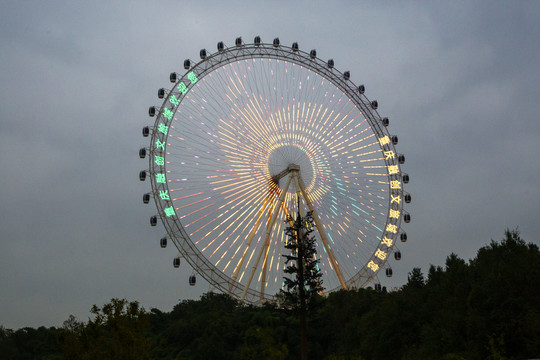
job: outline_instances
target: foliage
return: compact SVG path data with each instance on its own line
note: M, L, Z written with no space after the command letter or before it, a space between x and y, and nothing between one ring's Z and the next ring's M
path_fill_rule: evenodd
M14 331L0 326L0 358L13 360L26 359L61 359L62 349L61 340L62 334L62 330L53 327L49 328L41 327L37 329L27 327Z
M106 304L101 308L94 304L90 311L93 316L86 325L80 324L72 316L63 324L69 335L65 339L64 359L148 359L150 355L149 322L146 312L136 301L130 302L124 299L113 298L110 303Z
M308 309L315 296L323 291L321 275L318 265L319 261L316 257L315 238L311 234L313 231L313 219L310 211L305 218L298 214L295 220L290 217L286 220L290 225L285 230L287 241L284 248L291 250L291 255L284 255L286 268L284 272L291 277L284 276L285 290L281 290L280 294L285 306L289 307L298 308L302 307L303 296Z
M302 360L307 359L309 355L307 329L307 312L308 308L313 310L314 298L323 291L321 275L318 266L319 261L317 258L314 235L312 236L314 220L310 211L305 218L298 212L295 222L290 215L286 220L290 225L285 230L287 237L285 248L291 250L291 255L283 255L286 259L285 263L286 267L284 272L291 275L291 277L284 276L284 286L279 295L283 301L281 305L295 312L299 320L300 340L300 351Z
M448 256L444 266L431 266L425 277L419 268L412 269L407 283L399 291L377 292L369 288L335 292L326 297L314 297L318 304L311 313L308 334L311 344L310 359L521 359L540 358L540 252L537 245L524 243L517 230L505 232L505 238L499 242L493 241L479 250L475 258L467 262L454 254ZM167 313L154 308L147 312L135 302L115 299L101 307L93 306L91 310L92 317L85 324L70 316L61 328L25 328L14 331L0 326L0 353L2 359L251 359L296 359L300 358L298 320L294 314L269 303L261 307L246 306L223 294L207 293L198 300L184 300Z

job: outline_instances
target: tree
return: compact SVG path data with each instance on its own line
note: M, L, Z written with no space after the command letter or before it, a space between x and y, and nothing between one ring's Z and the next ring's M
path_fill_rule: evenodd
M301 351L302 359L307 359L306 310L310 308L316 295L323 291L321 273L318 267L319 260L316 257L315 240L314 236L310 235L313 231L313 218L310 211L304 219L298 212L295 222L289 215L287 222L291 225L286 228L287 241L285 248L291 250L291 255L285 255L286 274L290 274L292 278L284 277L284 282L286 290L281 289L281 294L285 301L285 305L290 307L298 313L300 322L301 342Z
M313 232L313 219L310 211L304 219L298 214L296 220L292 223L292 217L288 217L287 221L290 225L285 230L287 237L287 242L285 247L291 251L291 255L284 255L286 259L285 263L286 267L284 272L292 277L284 277L284 282L286 290L281 290L280 294L285 301L283 305L297 309L303 306L309 308L317 294L321 293L324 289L322 286L322 275L318 266L319 261L316 257L315 241L315 237L310 234Z
M64 358L69 359L94 359L98 358L131 359L146 359L150 358L149 323L145 309L140 307L138 302L134 301L130 302L124 299L113 298L110 303L106 304L101 308L93 304L90 311L95 318L89 320L86 326L76 322L71 316L64 324L66 330L76 337L65 343Z
M15 331L10 329L6 329L0 326L0 358L17 360L21 359L59 359L61 354L60 330L53 327L47 328L42 326L36 329L29 327L25 327Z
M408 281L404 288L421 288L425 285L425 281L424 276L420 268L413 268L413 269L408 275Z
M538 335L540 331L540 309L538 305L540 300L540 252L537 245L531 243L527 244L521 237L518 230L506 230L504 238L499 242L493 241L488 245L479 249L476 258L470 262L471 271L472 289L468 297L470 309L470 338L480 333L490 337L490 344L486 347L493 353L500 352L510 356L523 358L536 357L540 354L540 339ZM482 353L485 357L490 354Z

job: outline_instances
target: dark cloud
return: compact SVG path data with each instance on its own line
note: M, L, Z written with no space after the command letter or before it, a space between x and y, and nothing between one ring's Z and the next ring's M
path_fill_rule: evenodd
M540 172L539 114L540 26L540 6L534 2L399 3L373 4L350 2L213 2L179 3L99 2L79 3L57 2L3 2L0 6L0 78L0 163L4 169L1 183L0 324L7 327L58 325L72 313L85 320L91 306L118 296L140 301L144 306L169 310L181 298L195 298L211 288L201 280L196 287L188 287L187 278L192 271L186 263L178 271L172 268L173 249L159 249L158 241L165 231L160 227L150 228L148 218L157 211L140 200L150 185L137 180L139 170L149 166L137 157L137 148L147 145L140 128L151 123L146 114L149 105L158 105L157 88L169 86L168 73L181 70L184 58L196 59L201 47L213 52L218 40L231 44L238 35L249 41L257 34L267 41L277 36L286 44L298 41L302 49L317 48L320 58L333 58L338 69L351 71L353 82L366 85L368 98L380 100L380 113L390 118L390 131L399 135L398 151L406 154L404 169L412 178L406 189L414 198L409 208L413 221L405 227L411 241L400 245L404 259L393 263L394 278L380 280L389 287L402 285L412 267L442 264L451 251L467 259L491 239L501 239L505 227L519 227L525 240L539 242L535 229L538 195L536 178Z

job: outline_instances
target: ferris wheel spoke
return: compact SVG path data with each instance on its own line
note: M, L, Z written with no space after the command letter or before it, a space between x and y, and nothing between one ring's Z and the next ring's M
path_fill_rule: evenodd
M239 273L242 267L245 260L246 255L248 251L251 246L252 241L259 227L260 222L264 214L264 211L271 197L270 193L265 199L262 206L260 207L258 215L254 225L250 233L247 241L245 245L245 249L241 257L239 262L237 263L232 276L233 280L236 281Z
M333 266L335 272L343 289L347 289L347 286L339 265L336 259L332 249L329 245L328 238L321 223L317 213L310 200L306 191L302 180L298 172L295 171L294 175L298 187L301 191L309 210L311 213L318 231L327 253Z
M262 254L267 252L267 248L269 244L270 239L270 235L280 209L281 204L284 200L292 179L290 176L285 187L282 191L277 204L274 207L273 213L268 225L267 224L267 228L264 242L259 252L245 287L245 289L241 299L244 300L248 290L251 284L254 275L257 270ZM264 288L265 284L262 284L261 288ZM264 294L264 292L261 293Z
M265 294L266 288L266 279L268 271L268 257L269 249L268 245L264 255L263 264L261 274L261 281L260 279L261 284L260 295L261 299L263 299ZM284 201L280 201L277 207L281 207L281 211L285 214L285 218L288 219L289 224L293 227L293 224L289 211L285 205ZM267 229L269 229L267 234L268 238L268 241L270 241L270 233L272 230L273 226L270 222ZM277 247L277 243L278 239L276 239L276 245L274 248L274 252ZM270 263L270 267L272 266ZM280 228L280 226L277 227ZM273 255L272 258L273 261ZM275 218L274 221L275 223Z
M205 235L197 235L201 237L197 241L197 244L211 233L221 226L231 218L238 210L234 212L235 208L242 208L243 205L251 201L257 201L256 197L259 193L254 189L240 198L235 198L231 199L227 202L216 209L210 212L209 214L215 214L215 216L207 222L203 224L189 235L192 236L196 234L200 231L204 229L208 226L214 225L214 228L209 230ZM222 216L228 216L220 222L219 221ZM213 223L217 221L217 225ZM204 214L203 218L207 216ZM194 221L198 221L200 218Z

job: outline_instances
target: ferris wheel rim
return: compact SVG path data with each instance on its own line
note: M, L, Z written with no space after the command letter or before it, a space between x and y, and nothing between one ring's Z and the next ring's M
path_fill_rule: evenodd
M206 57L194 65L186 69L186 73L175 82L175 89L181 83L186 84L188 94L191 89L189 75L195 74L199 81L215 70L233 62L247 59L268 58L283 61L289 61L309 68L317 74L326 78L345 93L362 110L376 135L380 138L389 134L381 122L382 118L364 94L360 93L348 76L333 67L329 69L326 62L311 54L288 46L263 43L242 44L232 47L224 48ZM246 291L243 286L218 268L193 244L182 223L177 216L169 217L164 214L169 204L156 196L160 191L169 190L168 183L162 184L157 182L154 176L150 176L152 191L160 217L169 235L180 252L197 272L218 289L236 296L241 291ZM166 142L166 137L160 136L160 132L156 131L161 123L166 126L171 123L165 120L163 112L165 108L175 113L182 103L184 96L175 106L167 107L169 99L175 91L171 91L164 100L155 122L151 140L149 163L149 173L154 175L162 171L166 173L166 165L156 165L151 155L166 153L164 148L156 149L156 141ZM360 287L371 281L376 274L369 274L364 265L355 275L347 279L347 287ZM248 288L246 301L256 303L263 301L257 291ZM401 217L393 223L400 229L401 225ZM266 294L265 299L270 299L273 294ZM388 146L395 151L394 146L391 142ZM395 178L401 177L401 168ZM379 262L382 268L387 261ZM325 292L332 292L340 287L337 287ZM386 223L390 222L387 215ZM180 238L179 242L173 240ZM393 239L395 243L396 234Z

